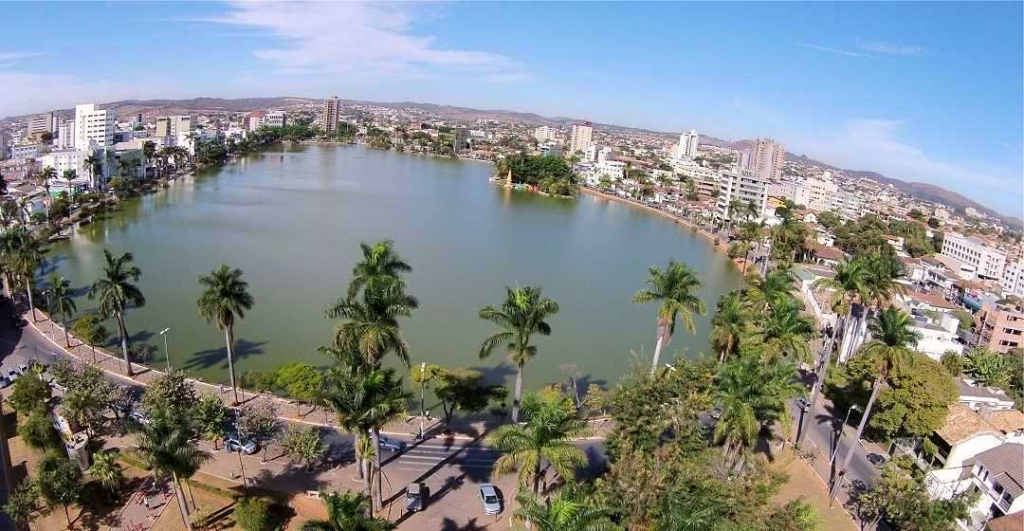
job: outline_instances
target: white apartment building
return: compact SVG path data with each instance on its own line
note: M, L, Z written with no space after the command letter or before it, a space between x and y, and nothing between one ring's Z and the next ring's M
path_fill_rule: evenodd
M56 137L54 141L54 147L57 149L71 149L75 147L75 136L74 121L66 121L58 125Z
M113 111L100 109L94 104L82 104L76 106L76 112L74 125L75 129L75 139L74 146L80 149L85 149L94 141L98 147L108 147L114 145L114 136L116 117Z
M1004 271L1001 279L1002 295L1005 296L1013 295L1018 297L1024 299L1024 248L1021 248L1018 252L1016 257L1008 257L1005 263Z
M587 121L582 124L574 124L571 129L569 148L569 156L578 151L583 152L592 144L592 138L593 130L591 122Z
M974 270L977 276L987 279L999 280L1003 278L1006 256L1003 252L997 249L987 246L984 241L974 236L968 237L952 232L947 232L944 238L942 250L940 254L968 266Z
M715 218L720 219L729 219L728 211L730 203L734 200L738 200L743 204L754 203L758 210L758 214L755 219L763 219L768 196L768 181L761 176L756 170L737 168L732 170L722 172L719 188L720 192L716 206Z
M541 126L536 128L533 132L533 136L538 142L542 143L555 140L557 130L548 126Z
M811 198L810 193L810 189L799 182L791 181L783 181L783 182L771 185L769 194L788 199L797 205L802 205L807 206L810 202Z
M104 182L109 171L108 165L104 164L103 168L94 176L84 162L89 156L94 155L102 161L105 160L103 149L95 149L80 150L70 149L54 151L42 156L40 161L42 168L53 167L60 181L65 171L72 170L76 172L79 181L83 184L87 184L94 189Z
M959 319L949 314L943 314L937 323L924 320L916 320L911 327L919 336L918 341L914 347L915 350L924 354L936 361L940 360L941 356L948 351L953 351L959 354L963 352L963 346L957 339L957 330L959 326Z
M41 146L37 143L31 144L20 144L11 146L11 158L15 160L21 160L37 158L41 150Z
M688 133L683 133L680 138L675 150L675 158L680 159L694 159L697 155L698 152L699 136L696 130L692 130Z
M287 117L285 111L275 110L271 110L266 114L262 125L265 125L271 127L284 127L287 122Z

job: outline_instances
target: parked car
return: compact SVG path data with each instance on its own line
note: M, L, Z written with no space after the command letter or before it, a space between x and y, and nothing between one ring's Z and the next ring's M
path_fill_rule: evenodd
M254 441L241 438L237 435L233 434L226 437L224 441L224 449L228 452L233 452L240 451L247 455L255 454L258 450L258 446Z
M12 368L7 370L7 377L11 384L12 384L18 379L19 375L19 374L16 369Z
M491 484L482 484L479 488L478 494L484 509L485 515L499 515L502 511L501 500L496 488Z
M424 484L418 482L408 485L406 492L406 510L409 512L417 512L423 510L424 506L425 492Z
M146 411L139 409L133 409L129 415L129 419L141 425L148 426L152 423L152 419Z
M27 374L30 368L29 365L25 363L20 363L22 364L18 364L17 368L20 374L22 375Z
M379 447L395 452L400 452L404 450L407 444L403 441L398 440L389 438L384 436L380 436L379 441Z
M811 405L809 400L805 398L798 398L795 403L801 410L805 412L809 411Z
M875 453L871 453L867 455L867 460L875 466L880 467L884 465L887 460L886 456L879 454Z

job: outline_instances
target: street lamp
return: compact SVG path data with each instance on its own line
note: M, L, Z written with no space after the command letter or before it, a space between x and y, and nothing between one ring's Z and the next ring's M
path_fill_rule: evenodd
M838 453L839 447L839 443L841 440L844 429L847 424L849 418L851 413L855 409L857 409L857 405L854 404L849 407L846 415L843 422L839 427L836 437L835 445L833 449L832 454L830 458L830 465L833 463Z
M159 332L160 335L163 336L165 349L165 358L168 372L170 372L171 368L168 345L168 336L167 334L171 329L168 327Z
M424 396L426 363L422 361L421 366L421 373L420 377L421 381L421 391L420 402L421 408L420 423L419 438L421 441L424 437L424 429L425 401Z

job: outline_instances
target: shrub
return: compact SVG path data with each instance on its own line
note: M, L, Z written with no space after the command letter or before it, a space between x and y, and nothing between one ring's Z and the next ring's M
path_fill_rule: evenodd
M256 498L242 498L236 505L234 514L237 525L244 531L266 531L269 527L269 509L267 503L260 499Z

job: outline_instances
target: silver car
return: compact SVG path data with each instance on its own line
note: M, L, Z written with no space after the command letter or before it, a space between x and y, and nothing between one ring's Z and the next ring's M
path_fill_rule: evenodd
M403 441L398 440L389 438L384 436L379 436L379 446L384 449L389 450L393 452L400 452L405 449L406 443Z
M228 452L234 452L239 451L247 455L251 455L257 452L258 446L254 441L242 439L236 435L230 435L224 439L224 450Z
M502 506L500 497L494 485L490 484L484 484L480 485L478 494L484 509L485 515L499 515L502 511Z

